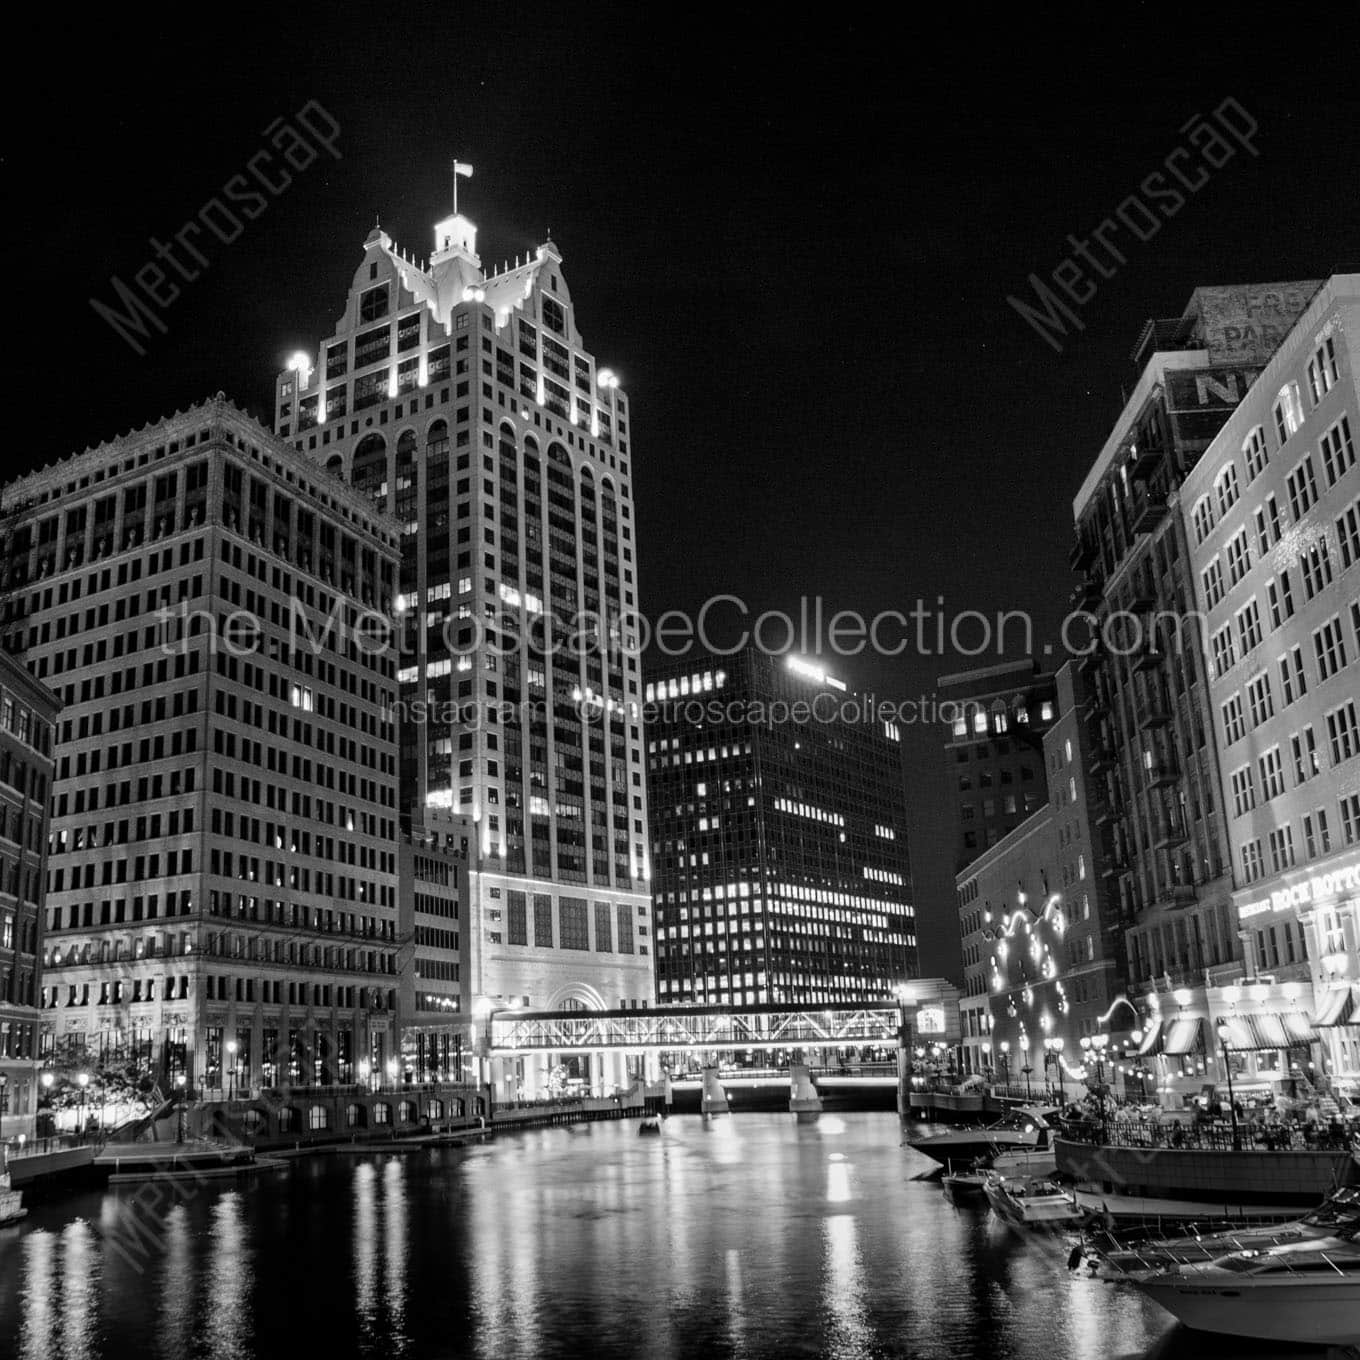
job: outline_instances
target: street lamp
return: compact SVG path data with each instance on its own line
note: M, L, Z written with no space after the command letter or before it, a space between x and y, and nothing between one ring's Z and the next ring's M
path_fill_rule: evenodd
M1009 1062L1010 1040L1002 1040L1000 1044L1000 1062L1003 1074L1003 1086L1009 1088Z
M186 1090L186 1076L183 1072L175 1076L175 1082L178 1092L177 1142L182 1144L184 1140L184 1122Z
M366 1089L371 1090L370 1077L372 1066L368 1059L360 1059L357 1069L361 1085Z
M0 1073L0 1149L4 1146L3 1129L3 1117L7 1104L9 1077L8 1073Z
M234 1039L227 1042L226 1047L229 1065L229 1101L234 1101L235 1095L236 1063L236 1055L238 1051L238 1043Z
M1094 1059L1096 1067L1097 1096L1101 1130L1102 1143L1108 1144L1108 1124L1106 1115L1103 1052L1109 1038L1104 1035L1083 1035L1079 1041L1085 1055L1091 1055Z
M1030 1082L1030 1075L1033 1070L1029 1062L1030 1039L1026 1033L1022 1033L1019 1040L1023 1062L1022 1071L1025 1077L1026 1085L1026 1096L1027 1102L1032 1102L1032 1090Z
M1232 1070L1227 1044L1230 1032L1226 1025L1220 1025L1217 1030L1221 1048L1221 1053L1227 1078L1233 1150L1241 1150L1242 1146L1236 1113L1233 1089Z
M1046 1069L1051 1062L1057 1071L1060 1097L1060 1104L1065 1105L1065 1092L1064 1075L1061 1056L1066 1041L1060 1036L1053 1036L1044 1038L1044 1064Z
M387 1060L386 1067L386 1072L390 1083L395 1086L399 1067L398 1060L394 1057Z
M85 1112L86 1093L90 1080L88 1072L78 1072L76 1079L80 1092L80 1105L79 1109L80 1127L80 1138L83 1143L86 1131Z

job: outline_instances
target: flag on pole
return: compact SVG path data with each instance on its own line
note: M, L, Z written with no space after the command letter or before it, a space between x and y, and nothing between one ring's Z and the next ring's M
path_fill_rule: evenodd
M455 175L461 175L465 177L471 177L473 174L473 165L461 162L455 159L453 163L453 171Z

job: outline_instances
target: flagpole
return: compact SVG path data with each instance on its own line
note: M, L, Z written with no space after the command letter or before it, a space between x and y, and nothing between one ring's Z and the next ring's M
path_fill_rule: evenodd
M456 159L453 164L453 210L455 216L458 212L457 201L458 163Z

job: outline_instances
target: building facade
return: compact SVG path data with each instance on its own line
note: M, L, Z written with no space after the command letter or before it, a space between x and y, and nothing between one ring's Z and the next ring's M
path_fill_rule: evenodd
M1244 946L1243 968L1211 989L1207 1017L1215 1036L1222 1025L1236 1083L1244 1090L1292 1090L1327 1079L1349 1093L1360 1091L1360 729L1360 353L1360 274L1336 275L1323 284L1180 489L1179 506L1188 540L1196 607L1205 619L1208 690L1222 773L1225 815L1231 849L1233 917Z
M955 715L946 746L947 778L955 809L955 870L960 870L998 842L1044 804L1047 796L1044 765L1039 757L1041 740L1056 712L1055 678L1031 660L1006 663L941 677L937 683L940 700L954 705Z
M742 1004L880 1001L918 971L900 732L820 666L793 657L780 659L752 647L725 657L694 657L649 669L645 696L656 900L657 998L662 1004Z
M417 262L377 228L366 238L336 331L277 378L276 433L399 520L401 537L401 780L403 806L467 815L477 826L464 931L468 946L465 1004L611 1007L646 1004L654 992L649 947L650 895L636 618L638 609L631 411L615 373L599 365L583 342L558 250L552 242L494 271L483 269L471 220L458 213L438 222L429 262Z
M1187 1022L1206 1013L1206 979L1239 963L1241 952L1234 915L1226 819L1223 812L1203 637L1193 610L1196 587L1176 494L1319 286L1307 282L1197 288L1181 318L1147 322L1133 355L1139 379L1073 504L1078 539L1071 563L1083 575L1073 599L1089 629L1081 660L1100 720L1093 751L1110 817L1110 883L1114 909L1126 924L1131 989L1147 998L1147 1013L1174 1012L1188 1023L1172 1032L1150 1022L1141 1028L1153 1037L1144 1059L1163 1047L1159 1088L1164 1099L1176 1105L1202 1087L1213 1046Z
M1124 971L1122 924L1111 906L1105 862L1107 810L1092 774L1091 709L1080 672L1070 661L1054 676L1055 713L1041 745L1049 797L1045 805L959 873L956 882L966 974L962 1013L966 1070L1054 1086L1082 1079L1082 1040L1102 1036L1118 1048L1137 1020L1133 1007L1122 1003Z
M3 643L62 699L53 784L40 998L45 1060L64 1068L132 1068L168 1089L178 1081L212 1091L354 1080L361 1062L384 1067L396 1054L397 933L395 656L389 642L399 557L397 526L221 398L21 478L5 487Z
M54 726L60 706L57 697L8 654L0 651L0 1137L33 1136L39 1091L40 1019L40 963L47 856L49 799L53 770Z
M401 939L408 942L401 955L399 1003L403 1068L419 1081L471 1081L471 1010L463 991L467 974L467 936L464 928L469 891L469 868L476 829L470 818L430 810L421 818L414 814L402 830L398 854Z

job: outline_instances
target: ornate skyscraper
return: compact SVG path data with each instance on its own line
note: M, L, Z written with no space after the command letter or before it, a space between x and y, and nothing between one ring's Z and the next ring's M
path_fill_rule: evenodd
M276 433L393 514L402 526L401 784L404 816L419 825L431 808L471 817L475 827L464 1004L609 1007L645 1004L651 998L650 903L638 661L632 650L637 594L629 406L614 374L598 366L581 338L559 251L551 241L493 272L482 269L473 222L457 211L434 226L434 254L420 263L377 227L365 239L341 317L315 357L298 355L276 382Z

